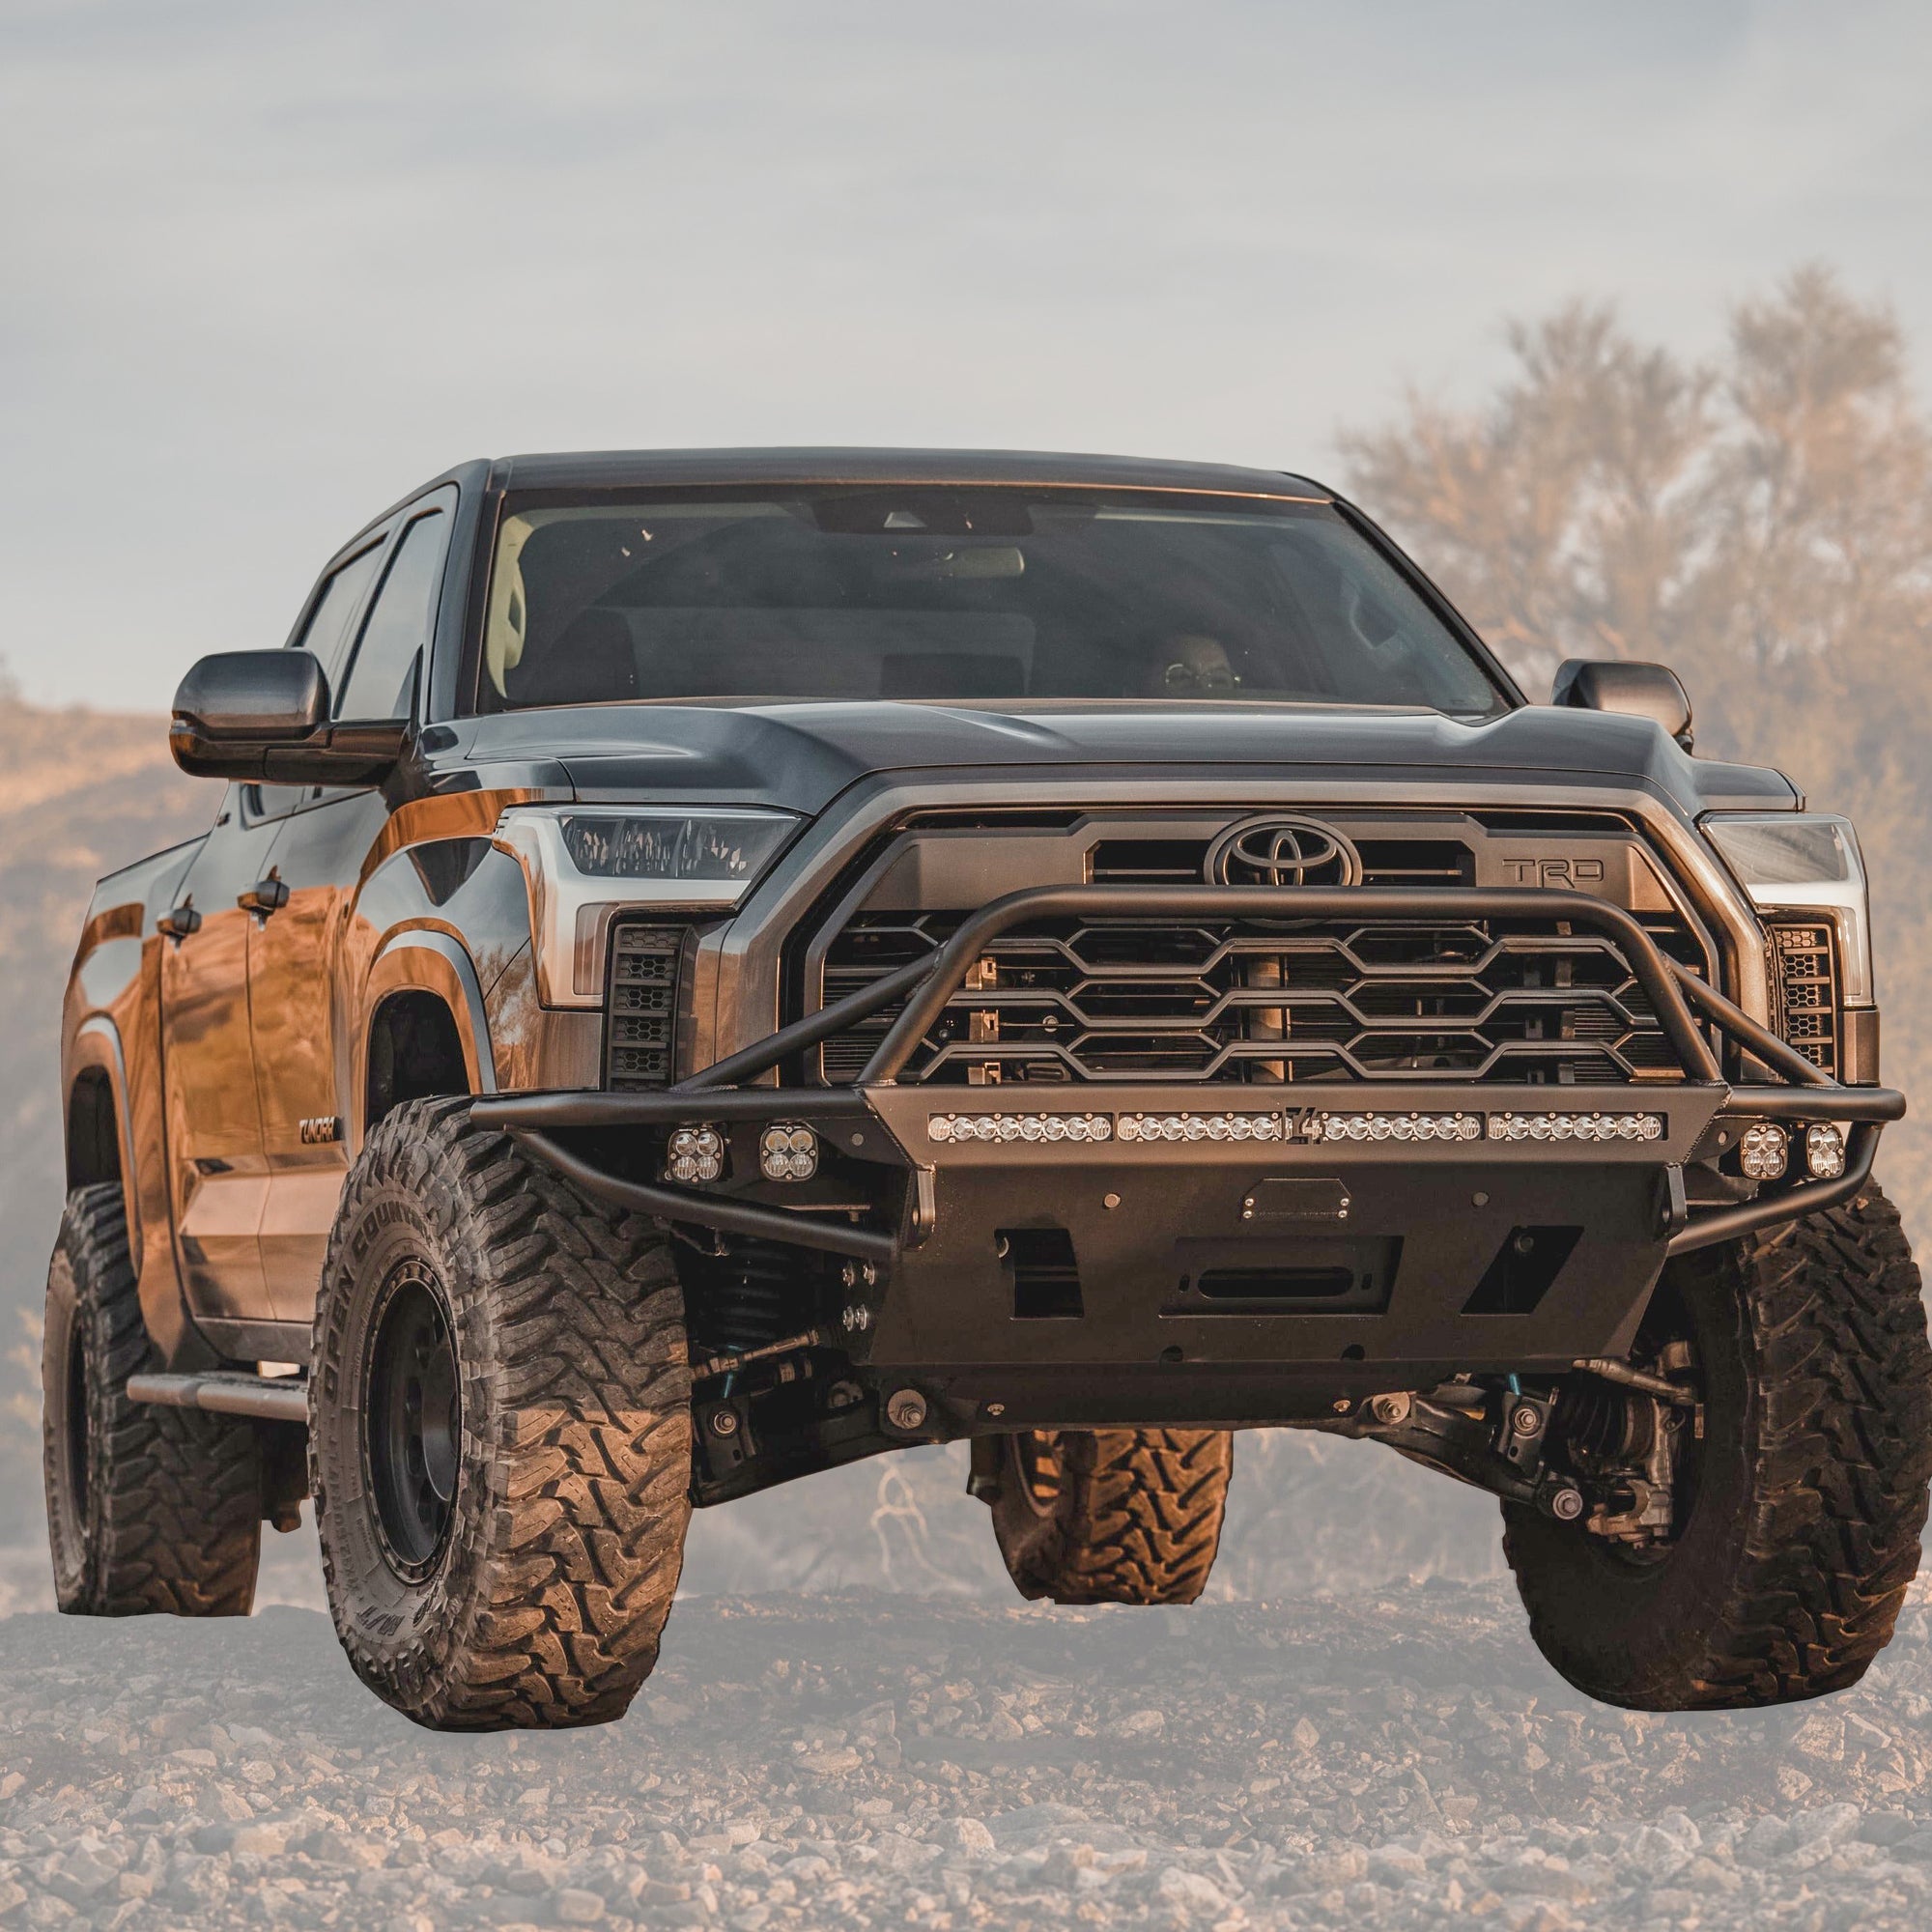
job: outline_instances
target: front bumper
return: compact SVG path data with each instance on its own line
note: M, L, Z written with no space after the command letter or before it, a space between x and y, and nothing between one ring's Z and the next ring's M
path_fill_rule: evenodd
M1086 887L1019 892L983 908L933 955L659 1094L525 1094L477 1101L476 1118L508 1130L587 1190L677 1225L770 1239L847 1259L844 1345L857 1361L1009 1418L1076 1421L1159 1411L1122 1393L1185 1377L1220 1387L1211 1408L1259 1418L1293 1412L1309 1389L1411 1388L1462 1370L1564 1371L1581 1357L1623 1355L1666 1259L1835 1205L1867 1180L1880 1125L1905 1109L1896 1092L1840 1086L1659 952L1629 915L1584 895L1561 892ZM1428 919L1548 918L1599 932L1623 952L1679 1063L1676 1078L1592 1088L1409 1078L1349 1083L1096 1085L1020 1090L900 1084L896 1077L988 940L1030 920L1071 913L1092 917ZM1845 1129L1845 1171L1720 1205L1691 1206L1684 1176L1761 1121ZM847 1089L755 1085L808 1048L902 999L906 1005L859 1080ZM712 1185L676 1187L658 1179L666 1136L701 1122L729 1142L727 1172ZM757 1133L776 1122L810 1126L826 1156L807 1186L759 1180ZM1713 1034L1748 1076L1724 1079Z

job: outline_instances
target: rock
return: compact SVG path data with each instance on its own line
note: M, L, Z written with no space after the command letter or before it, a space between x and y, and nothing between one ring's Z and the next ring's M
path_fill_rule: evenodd
M554 1893L554 1908L557 1919L563 1924L593 1924L606 1916L606 1900L597 1892L578 1888L565 1888Z
M985 1857L995 1851L994 1835L981 1820L970 1816L960 1816L948 1821L944 1841L975 1857Z
M1168 1903L1191 1909L1224 1912L1230 1902L1221 1889L1204 1875L1170 1865L1159 1873L1155 1887L1156 1894Z

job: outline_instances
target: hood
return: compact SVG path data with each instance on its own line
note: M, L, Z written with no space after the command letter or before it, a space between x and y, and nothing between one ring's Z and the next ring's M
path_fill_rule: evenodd
M1575 709L1531 705L1477 724L1420 709L1137 702L986 707L875 701L719 707L639 704L528 710L434 727L436 764L468 767L458 784L501 781L496 773L546 768L582 799L662 799L774 805L814 816L848 786L874 774L1009 769L1016 775L1073 768L1121 776L1250 773L1276 781L1295 773L1413 781L1435 773L1445 781L1638 787L1669 801L1688 816L1715 808L1787 809L1802 802L1788 781L1775 771L1694 759L1650 721Z

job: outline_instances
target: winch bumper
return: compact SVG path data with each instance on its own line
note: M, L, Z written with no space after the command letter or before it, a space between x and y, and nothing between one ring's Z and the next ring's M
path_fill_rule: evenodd
M939 952L663 1093L520 1094L478 1100L475 1111L590 1191L677 1225L772 1239L849 1258L843 1345L857 1361L1016 1422L1160 1414L1178 1377L1193 1388L1196 1411L1264 1417L1302 1412L1312 1391L1417 1387L1459 1370L1563 1371L1580 1357L1623 1355L1667 1257L1847 1200L1868 1178L1879 1127L1905 1108L1894 1091L1840 1086L1659 952L1628 914L1580 895L1549 892L1053 888L1009 895L971 919ZM1680 1062L1678 1077L1590 1088L1434 1078L1288 1084L1201 1082L1003 1089L903 1084L895 1078L991 935L1068 909L1089 917L1550 917L1605 934L1624 954ZM1794 1178L1725 1205L1691 1205L1684 1175L1763 1121L1788 1128ZM906 1004L860 1080L848 1089L754 1085L806 1049L900 999ZM681 1185L665 1179L666 1150L677 1130L710 1129L722 1155L717 1179ZM761 1174L760 1136L779 1124L809 1131L817 1167L804 1181ZM1841 1130L1843 1170L1804 1179L1808 1126ZM1714 1037L1749 1077L1723 1079Z

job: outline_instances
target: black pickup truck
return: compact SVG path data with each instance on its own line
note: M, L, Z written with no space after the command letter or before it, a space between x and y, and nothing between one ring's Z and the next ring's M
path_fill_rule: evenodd
M227 781L209 834L103 880L77 950L62 1042L69 1188L45 1319L46 1477L59 1602L73 1613L244 1613L265 1520L288 1528L312 1495L336 1625L356 1672L399 1710L440 1728L581 1725L620 1715L655 1660L692 1509L903 1445L961 1440L1015 1585L1062 1604L1191 1602L1214 1558L1236 1429L1291 1426L1371 1439L1496 1495L1535 1641L1585 1691L1642 1709L1771 1703L1850 1685L1886 1641L1917 1561L1932 1459L1931 1369L1916 1268L1871 1161L1902 1097L1881 1085L1865 886L1855 834L1772 771L1695 758L1685 691L1662 666L1573 661L1535 706L1410 561L1332 491L1282 472L1085 457L834 450L548 455L459 467L375 519L327 563L284 648L206 658L180 686L171 743L184 769Z

